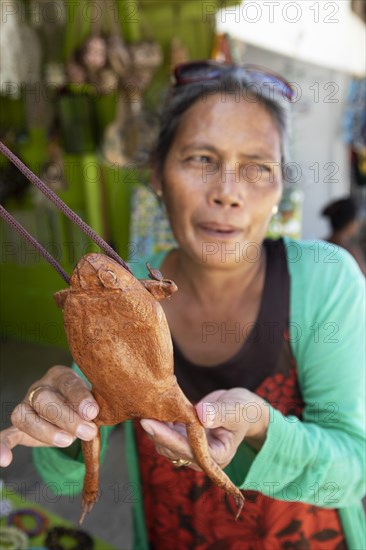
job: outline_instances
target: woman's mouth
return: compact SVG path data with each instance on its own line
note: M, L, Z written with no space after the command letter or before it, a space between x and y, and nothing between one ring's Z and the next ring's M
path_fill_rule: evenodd
M234 226L229 225L225 224L221 224L214 222L210 222L206 223L199 223L198 226L199 230L209 236L219 239L230 239L234 237L238 237L242 232L242 230Z

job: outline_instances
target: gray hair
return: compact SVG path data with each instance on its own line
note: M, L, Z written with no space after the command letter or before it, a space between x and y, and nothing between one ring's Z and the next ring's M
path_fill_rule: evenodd
M290 131L290 121L291 103L284 93L284 89L279 90L272 80L263 73L263 81L259 78L254 80L252 75L243 67L237 67L233 66L223 73L219 79L202 82L196 82L173 87L169 92L161 114L160 129L155 146L151 153L150 158L161 174L167 156L173 141L182 116L191 105L200 99L205 102L210 95L219 94L223 97L229 94L239 98L243 97L251 102L260 102L266 109L272 117L278 129L281 141L281 166L284 179L286 172L285 167L289 160L288 144Z

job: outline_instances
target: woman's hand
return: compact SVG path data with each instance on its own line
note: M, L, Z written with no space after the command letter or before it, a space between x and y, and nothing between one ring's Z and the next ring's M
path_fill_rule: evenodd
M259 450L265 441L270 417L268 405L257 395L243 388L234 388L229 390L219 390L206 395L196 406L196 411L201 422L206 429L211 456L221 468L226 467L232 460L244 438L254 449ZM196 462L188 442L184 425L180 424L164 423L149 419L142 419L141 424L154 443L157 452L171 460L187 460L191 462L190 466L197 471L201 470Z
M98 415L99 408L86 383L74 372L69 367L57 365L49 369L46 374L29 388L23 401L17 405L11 416L12 426L0 432L0 466L7 467L13 460L12 449L17 445L23 445L32 447L45 446L68 447L77 437L84 440L92 440L97 434L97 426L91 421Z

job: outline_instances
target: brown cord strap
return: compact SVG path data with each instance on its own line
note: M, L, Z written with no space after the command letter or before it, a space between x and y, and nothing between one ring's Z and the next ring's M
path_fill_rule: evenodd
M24 227L1 205L0 206L0 216L7 222L9 226L16 230L24 239L37 249L42 256L51 264L65 281L69 286L70 278L67 274L58 263L40 243L26 231Z
M59 209L91 239L109 256L131 273L132 273L126 262L92 229L71 209L39 178L13 153L0 141L0 150L38 189ZM62 277L68 282L69 279L67 275L58 264L42 246L42 245L27 232L2 206L0 210L0 215L4 220L21 234L21 236L33 245L47 261L49 261ZM4 213L8 214L5 217Z

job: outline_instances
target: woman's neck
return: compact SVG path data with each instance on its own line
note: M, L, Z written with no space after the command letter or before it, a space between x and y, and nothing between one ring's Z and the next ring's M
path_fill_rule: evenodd
M230 267L228 266L209 266L196 262L179 249L172 252L166 259L162 267L163 276L174 280L181 294L204 309L216 308L228 304L238 303L239 297L244 296L249 292L261 291L263 287L266 263L265 250L262 246L262 252L256 262L243 261Z

